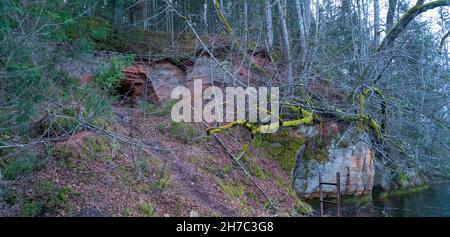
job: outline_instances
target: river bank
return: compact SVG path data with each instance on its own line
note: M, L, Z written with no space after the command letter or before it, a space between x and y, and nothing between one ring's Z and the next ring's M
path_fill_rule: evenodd
M343 198L341 212L343 216L374 217L435 217L450 216L450 182L445 183L436 183L409 189L398 190L390 192L375 192L370 195L357 198ZM336 206L325 204L325 213L329 216L336 216ZM319 210L319 204L318 200L312 200L308 203L313 206L315 210Z

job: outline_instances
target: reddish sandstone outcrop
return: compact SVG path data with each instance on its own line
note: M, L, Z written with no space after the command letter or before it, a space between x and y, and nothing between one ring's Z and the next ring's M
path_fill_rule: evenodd
M353 141L347 141L343 142L340 136L340 129L339 125L332 121L328 121L322 126L301 126L299 131L305 139L305 150L310 149L309 153L305 152L301 148L297 154L296 163L293 171L294 187L298 194L305 198L319 197L319 173L321 173L323 181L334 183L336 182L336 172L340 172L341 176L340 180L341 184L341 193L351 195L358 196L371 193L374 184L375 168L372 151L362 137L355 137ZM336 187L326 185L322 187L324 193L334 195L336 192ZM326 157L319 156L321 154Z
M184 85L185 81L185 73L182 69L168 61L157 62L152 64L151 70L150 77L151 82L159 101L166 101L170 100L171 93L174 88L181 85Z
M131 98L134 103L137 99L142 98L153 102L158 103L170 100L170 96L172 89L179 85L184 85L184 72L178 67L167 61L161 61L150 64L137 64L124 68L125 79L121 83L120 92L124 95Z
M159 102L158 98L152 84L150 80L148 80L149 76L149 66L141 64L137 64L132 66L127 67L124 69L125 79L121 82L120 87L120 93L127 97L130 97L134 103L138 97L144 97L154 102Z
M256 65L259 69L263 70L265 74L269 75L272 70L273 66L266 54L257 53L252 56L248 55L243 59L236 54L231 62L223 59L215 59L208 55L201 55L193 62L188 63L182 68L174 64L169 60L163 60L147 63L138 63L124 69L125 79L121 82L120 93L125 96L131 98L132 103L140 99L148 100L156 103L163 102L170 100L170 96L173 89L178 86L185 86L192 89L194 81L200 79L203 81L203 88L214 85L217 86L241 86L245 85L256 86L261 80L260 75L252 70L251 64Z
M319 182L319 172L322 173L322 178L324 182L336 183L336 172L341 172L341 192L350 195L358 196L371 193L374 181L375 167L373 163L373 155L367 144L363 142L358 142L357 144L343 148L329 148L328 162L324 163L320 163L315 160L298 160L299 164L296 171L297 175L294 184L295 189L302 197L306 198L319 197L319 191L318 184ZM322 186L324 193L334 195L336 192L336 186ZM346 178L349 173L349 179Z

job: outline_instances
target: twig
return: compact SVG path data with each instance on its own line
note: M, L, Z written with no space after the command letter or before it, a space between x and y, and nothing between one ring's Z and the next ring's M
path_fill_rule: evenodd
M277 212L277 209L275 205L271 199L262 189L256 182L254 179L244 166L235 155L233 155L230 151L220 139L214 134L211 135L219 142L219 143L222 147L232 159L232 160L236 162L236 163L239 167L244 173L247 177L255 186L262 194L267 200L274 211ZM209 128L205 123L201 123L208 129Z

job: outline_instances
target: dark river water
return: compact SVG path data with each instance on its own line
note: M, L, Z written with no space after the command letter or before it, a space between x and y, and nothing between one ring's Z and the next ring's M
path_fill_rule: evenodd
M432 184L426 189L410 193L391 195L379 199L375 193L371 201L366 200L364 201L343 201L341 211L343 216L377 217L379 216L394 217L450 217L450 183L446 183L442 184ZM332 216L336 215L336 207L331 205L326 207L326 214ZM318 208L318 203L314 203L313 206Z

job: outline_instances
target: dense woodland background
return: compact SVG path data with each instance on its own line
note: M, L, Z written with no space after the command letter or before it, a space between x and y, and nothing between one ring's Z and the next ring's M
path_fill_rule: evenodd
M450 28L449 0L424 1L388 0L238 0L126 0L66 0L62 1L30 0L4 0L0 4L0 162L5 168L12 157L25 156L32 163L33 157L47 157L53 144L77 132L107 120L111 113L111 104L121 99L116 89L123 78L122 69L136 59L156 60L162 58L181 60L198 57L199 48L214 55L223 53L210 46L214 43L229 52L240 53L265 52L277 66L274 74L264 79L262 85L281 86L283 102L292 104L325 117L335 117L352 124L349 133L360 132L369 134L379 170L400 173L404 170L413 169L432 180L447 179L450 175L450 86L448 37ZM91 58L104 54L113 55L107 66L102 67L88 86L81 86L79 79L68 74L62 65L69 60ZM421 14L431 11L436 13L434 22L421 19ZM8 173L2 170L3 177L7 179Z

